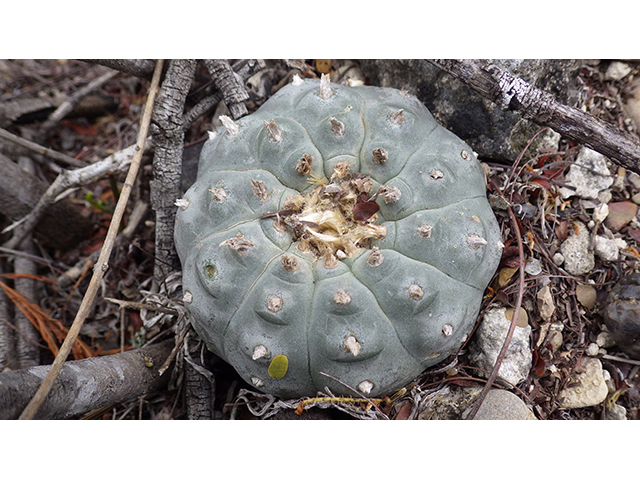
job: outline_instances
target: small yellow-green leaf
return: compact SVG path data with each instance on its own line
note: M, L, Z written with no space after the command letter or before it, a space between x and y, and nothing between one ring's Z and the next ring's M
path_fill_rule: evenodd
M278 379L282 378L286 375L288 367L288 358L284 355L278 355L273 358L268 369L268 373L270 377Z

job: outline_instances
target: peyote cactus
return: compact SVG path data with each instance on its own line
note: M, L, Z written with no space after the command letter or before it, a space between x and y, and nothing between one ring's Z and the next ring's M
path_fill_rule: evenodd
M484 290L498 265L502 246L498 225L487 201L482 169L470 147L438 124L419 100L393 88L350 87L329 83L328 79L303 81L297 77L254 113L234 122L228 118L202 149L197 181L179 201L175 239L183 268L184 300L194 327L209 349L230 363L246 381L262 391L286 398L314 395L328 387L334 394L353 395L352 388L368 396L387 394L407 384L426 368L455 353L473 328Z

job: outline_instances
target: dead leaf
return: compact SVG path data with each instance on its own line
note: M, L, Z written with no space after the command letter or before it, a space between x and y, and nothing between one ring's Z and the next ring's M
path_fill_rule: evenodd
M496 280L496 284L497 288L495 289L500 289L507 285L510 281L514 274L517 272L518 268L510 267L504 267L500 270Z
M407 402L403 403L398 412L394 418L394 420L406 420L409 418L412 408L412 406L410 402Z
M521 307L519 311L518 318L516 322L516 326L524 328L528 325L528 315L525 309ZM505 311L505 317L510 321L513 319L514 308L509 307Z
M542 377L545 372L546 368L546 362L543 357L539 354L537 350L534 349L532 353L533 353L533 366L532 371L534 375L538 378Z
M553 297L551 293L548 284L539 290L536 296L538 309L541 317L544 321L549 321L553 315L555 310L555 305L553 301Z

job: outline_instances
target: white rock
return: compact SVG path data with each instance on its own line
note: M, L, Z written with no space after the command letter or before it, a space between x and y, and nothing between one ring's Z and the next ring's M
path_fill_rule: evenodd
M599 204L594 208L593 219L595 222L602 223L607 217L609 213L609 209L608 204L604 203L600 203L602 204Z
M612 200L613 196L610 190L602 190L598 195L598 199L599 203L607 204Z
M619 256L619 249L616 241L603 236L598 235L595 237L594 252L597 256L603 260L608 261L613 261L618 260Z
M575 224L579 233L573 233L564 241L560 247L560 251L564 258L564 267L571 275L581 275L589 272L594 268L595 264L594 254L589 251L590 236L587 228L583 223L576 221Z
M628 248L628 244L627 243L624 239L616 237L614 237L614 241L616 244L619 250L622 250Z
M632 68L626 63L618 61L613 61L609 66L606 71L604 75L604 80L611 80L616 81L620 80L632 72Z
M564 262L564 256L560 253L558 252L553 255L553 259L554 263L558 266L561 266Z
M470 362L477 367L490 373L493 368L502 347L511 323L506 317L504 308L494 308L486 312L476 332L474 341L470 349ZM527 378L532 365L532 356L529 339L531 328L528 324L526 327L516 327L508 349L500 367L499 376L515 385Z
M598 405L606 399L608 393L608 389L603 374L602 364L598 359L590 357L583 357L580 365L584 371L574 375L569 384L574 386L566 388L559 393L559 397L560 407L565 409L574 408L580 408Z
M633 186L636 190L640 190L640 175L634 172L629 171L627 177L629 181Z
M614 403L611 409L605 409L605 420L627 420L627 413L626 408L622 406Z
M530 275L533 276L539 275L542 271L542 265L540 260L535 258L525 264L525 272Z
M579 153L575 161L570 167L565 179L565 183L576 188L576 191L563 187L559 189L560 193L563 198L568 198L575 195L582 198L593 199L598 199L598 194L612 185L614 180L606 164L606 158L601 154L593 150L583 147Z
M611 347L615 345L615 342L613 338L609 332L602 331L598 335L596 339L596 343L599 347L603 348L607 348Z
M599 350L599 346L595 343L590 343L587 348L586 350L586 354L590 356L594 356L598 355Z

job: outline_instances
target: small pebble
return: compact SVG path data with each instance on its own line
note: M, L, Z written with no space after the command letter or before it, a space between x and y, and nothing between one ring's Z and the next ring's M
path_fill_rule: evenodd
M559 393L560 408L580 408L598 405L606 399L608 393L608 389L603 374L602 363L598 359L590 357L583 357L581 361L581 368L580 373L573 372L572 377L572 381Z
M593 219L595 221L599 223L602 223L607 217L609 213L609 208L607 204L605 203L601 203L594 208Z
M549 285L546 285L537 292L536 297L536 302L540 316L544 321L550 320L554 313L555 309L555 305L551 291Z
M511 323L506 317L506 309L502 307L488 310L485 314L474 335L474 339L471 343L469 359L471 364L486 372L491 371L501 350ZM531 326L516 327L513 336L499 370L499 376L511 383L516 385L527 378L532 364L532 355L530 343Z
M525 264L525 272L531 276L535 276L539 275L542 271L542 267L541 262L539 259L533 259Z
M614 403L611 409L605 409L605 420L627 420L627 412L626 408L622 406Z
M558 252L553 255L553 259L554 263L558 266L561 266L564 262L564 256L560 253Z
M631 73L632 69L628 64L623 62L617 61L613 61L608 67L604 75L604 79L607 80L619 81L630 73Z
M595 265L594 253L589 250L590 238L590 234L586 226L581 222L575 220L574 225L575 229L572 233L560 246L560 250L565 259L564 268L568 272L573 275L582 275L591 271Z
M559 350L563 343L563 337L562 332L565 326L560 322L555 322L550 325L549 331L547 337L547 342L553 353Z
M601 191L610 187L613 183L614 179L611 175L607 165L606 156L583 146L574 162L569 168L569 171L565 177L565 183L575 188L575 190L563 187L560 188L560 193L564 199L575 196L587 199L598 199Z
M576 296L579 303L586 308L591 309L596 305L597 297L597 292L595 288L590 285L578 284L576 287Z
M609 213L604 223L606 227L610 229L614 233L616 233L634 219L636 215L638 206L634 203L629 201L624 201L620 202L613 202L609 203Z
M627 171L627 178L631 184L636 190L640 190L640 175L634 172L629 171L628 173Z
M497 389L491 389L488 393L474 418L476 420L536 420L536 418L524 402L517 396L509 391ZM463 413L462 418L467 418L472 406Z
M600 258L605 261L613 261L618 260L619 256L619 249L616 241L603 236L597 235L595 238L594 249L594 253Z
M586 350L586 354L590 356L594 356L598 355L599 350L599 346L595 343L590 343L587 348Z
M518 318L516 322L516 326L524 328L528 325L528 315L525 309L521 307L519 311ZM505 311L505 317L511 322L513 317L514 309L508 306Z
M615 342L613 338L609 332L603 331L598 334L598 335L596 339L596 343L599 347L604 348L609 348L615 345Z
M602 313L608 331L618 347L634 359L640 359L640 273L633 273L620 279L612 289L606 299Z

